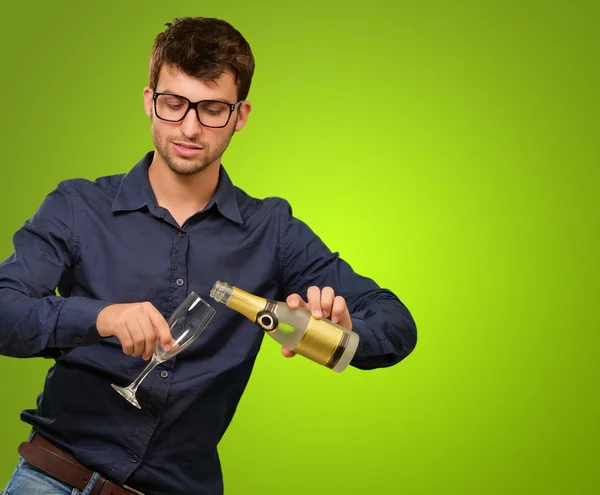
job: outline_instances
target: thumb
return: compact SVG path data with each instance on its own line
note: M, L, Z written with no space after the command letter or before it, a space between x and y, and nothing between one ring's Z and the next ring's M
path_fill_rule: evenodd
M296 354L296 353L284 347L282 347L281 352L286 358L290 358L295 356Z

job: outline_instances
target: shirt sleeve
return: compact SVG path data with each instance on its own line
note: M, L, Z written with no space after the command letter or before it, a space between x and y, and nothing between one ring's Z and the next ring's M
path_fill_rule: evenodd
M77 255L77 240L74 234L75 214L71 196L65 182L61 184L47 196L34 214L13 236L14 252L0 264L0 355L19 357L58 357L80 345L90 345L100 340L95 325L98 314L109 303L81 297L61 297L55 294L60 283L70 278Z
M342 295L345 299L352 319L353 331L359 334L360 340L358 349L350 365L360 369L372 369L386 367L396 364L410 354L416 345L417 337L416 325L409 311L396 295L389 290L380 287L371 279L356 273L347 262L340 258L338 253L332 252L314 232L303 222L292 215L291 207L284 201L286 207L281 217L280 233L280 258L283 288L285 297L296 292L306 300L307 289L313 285L322 288L328 286L333 288L336 295Z

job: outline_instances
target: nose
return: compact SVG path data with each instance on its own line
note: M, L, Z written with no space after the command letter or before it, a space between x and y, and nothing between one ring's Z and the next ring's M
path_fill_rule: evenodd
M192 108L190 108L183 120L180 123L180 128L183 135L189 138L193 138L196 137L202 133L202 126L198 120L196 110Z

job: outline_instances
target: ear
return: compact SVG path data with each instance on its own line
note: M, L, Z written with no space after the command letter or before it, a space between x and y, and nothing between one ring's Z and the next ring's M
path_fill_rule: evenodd
M238 110L238 117L237 122L235 128L235 133L242 129L245 125L247 121L249 113L252 109L251 103L245 99L241 104Z
M152 119L153 111L153 92L149 87L145 87L143 91L144 104L145 112L150 119Z

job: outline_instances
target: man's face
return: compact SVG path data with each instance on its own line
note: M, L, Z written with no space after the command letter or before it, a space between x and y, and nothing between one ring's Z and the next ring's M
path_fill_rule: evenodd
M220 163L222 155L228 146L233 134L244 126L251 108L249 102L245 101L233 112L225 128L209 128L200 124L195 110L190 109L184 119L178 122L169 122L159 119L154 112L153 91L149 88L145 88L144 93L145 109L152 122L152 139L159 158L177 175L192 175L200 172L214 163ZM162 66L156 90L157 93L168 93L183 96L193 102L201 100L215 100L234 104L237 103L237 88L234 77L230 72L223 73L216 81L205 82L185 74L170 66Z

